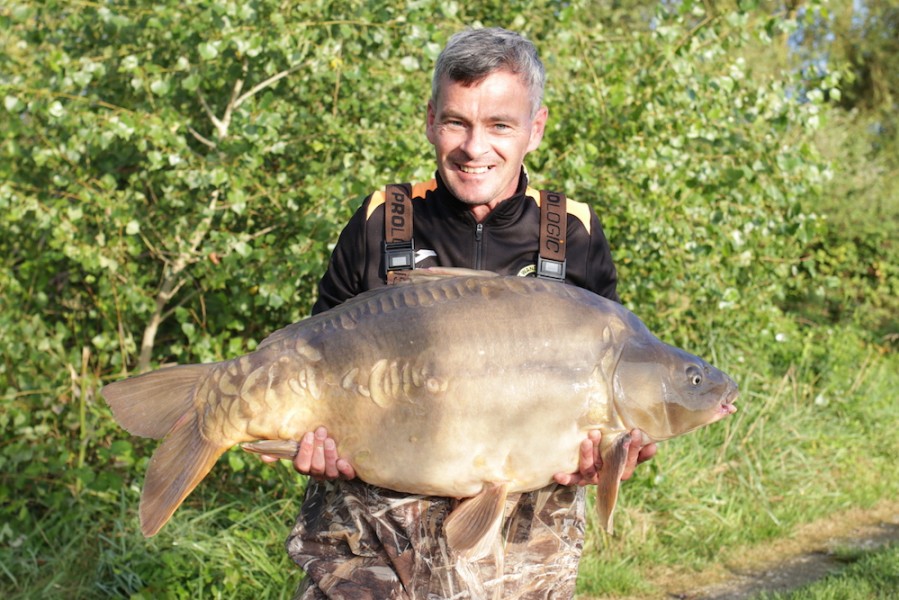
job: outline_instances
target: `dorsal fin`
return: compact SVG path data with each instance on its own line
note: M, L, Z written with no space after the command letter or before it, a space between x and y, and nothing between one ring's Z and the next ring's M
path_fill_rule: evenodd
M429 267L427 268L417 269L396 273L394 283L420 283L455 277L498 277L499 275L490 271L451 267Z
M385 286L363 292L347 300L343 303L329 310L284 327L272 333L260 342L256 349L260 349L294 336L298 330L305 329L311 330L315 321L324 321L332 318L335 313L340 311L347 312L351 311L355 306L369 302L372 297L381 294L388 294L390 286ZM458 277L480 277L485 278L500 277L495 273L490 271L447 267L432 267L420 269L395 271L393 283L402 285L419 284Z

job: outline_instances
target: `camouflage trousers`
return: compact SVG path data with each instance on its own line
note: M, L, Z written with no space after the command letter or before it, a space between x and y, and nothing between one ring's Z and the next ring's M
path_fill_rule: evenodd
M408 495L372 486L359 481L310 482L302 510L287 541L288 554L307 574L295 598L299 600L330 598L353 600L417 600L497 598L518 599L569 599L574 595L578 564L583 547L585 499L584 488L552 485L534 492L508 496L502 542L498 541L497 554L473 562L452 560L443 534L442 523L459 501L447 498Z

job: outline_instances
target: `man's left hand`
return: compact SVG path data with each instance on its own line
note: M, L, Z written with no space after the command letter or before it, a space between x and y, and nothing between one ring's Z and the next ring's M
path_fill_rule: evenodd
M600 453L601 431L592 429L580 446L579 471L574 473L558 473L554 475L554 480L561 485L596 485L599 481L599 473L602 466L602 459ZM632 476L637 465L650 459L657 453L657 447L655 443L643 444L643 433L638 429L634 429L631 433L631 440L628 447L628 454L621 480L627 480Z

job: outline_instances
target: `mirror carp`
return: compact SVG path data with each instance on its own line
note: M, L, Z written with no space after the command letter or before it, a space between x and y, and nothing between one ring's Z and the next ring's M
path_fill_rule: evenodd
M501 527L506 495L538 489L552 482L554 473L577 471L580 444L590 429L600 429L602 466L596 504L600 524L610 532L630 431L637 427L652 441L663 441L732 415L738 388L731 378L694 355L659 341L630 310L587 290L561 283L458 269L411 270L409 282L366 292L331 310L299 321L270 335L253 352L224 362L169 367L106 385L101 391L119 424L134 435L164 440L151 457L142 491L140 509L141 530L147 536L155 535L226 450L242 442L247 450L293 458L302 434L324 424L338 444L339 455L350 461L362 481L407 493L466 498L444 523L451 549L470 559L484 554Z

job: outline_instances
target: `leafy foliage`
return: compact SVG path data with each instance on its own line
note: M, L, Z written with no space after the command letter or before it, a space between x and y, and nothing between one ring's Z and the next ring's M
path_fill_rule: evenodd
M220 360L251 350L267 333L306 315L332 243L363 195L387 182L430 178L434 164L422 132L432 64L448 36L467 24L503 25L521 31L537 43L549 71L550 124L542 147L528 159L532 180L594 204L612 242L626 302L666 339L718 357L763 396L796 364L811 386L836 366L824 348L833 329L852 328L853 349L884 341L895 328L896 249L883 254L891 232L873 225L860 236L846 231L818 211L842 173L838 150L820 145L820 128L841 118L828 102L840 96L839 69L807 82L799 70L765 71L743 57L798 28L794 15L772 16L755 7L714 11L699 3L525 1L465 3L430 0L311 2L78 2L22 0L0 8L3 33L0 63L0 329L2 333L0 490L2 555L19 555L20 575L3 570L10 592L65 588L75 596L152 596L164 588L180 596L259 597L263 588L222 575L221 567L192 572L193 550L178 554L176 533L160 542L137 539L133 516L139 480L153 446L119 431L96 393L103 382L164 363ZM227 474L204 483L184 511L276 497L279 516L299 494L296 479L232 453ZM47 577L40 561L62 565L79 529L94 531L100 542L74 568ZM208 549L229 526L211 517L197 526ZM272 553L281 553L278 531L256 535ZM165 542L167 559L137 559ZM257 558L259 580L271 574L264 558Z
M876 334L877 338L895 348L899 299L897 292L899 250L895 243L895 226L899 217L899 97L898 41L899 8L890 0L869 0L851 3L814 3L802 10L802 26L794 34L796 57L807 81L818 82L839 69L843 74L839 88L830 90L829 95L842 110L832 112L824 129L813 142L833 165L834 177L817 210L827 214L835 223L809 249L803 266L812 272L813 280L805 297L796 299L803 310L819 321L851 321Z

